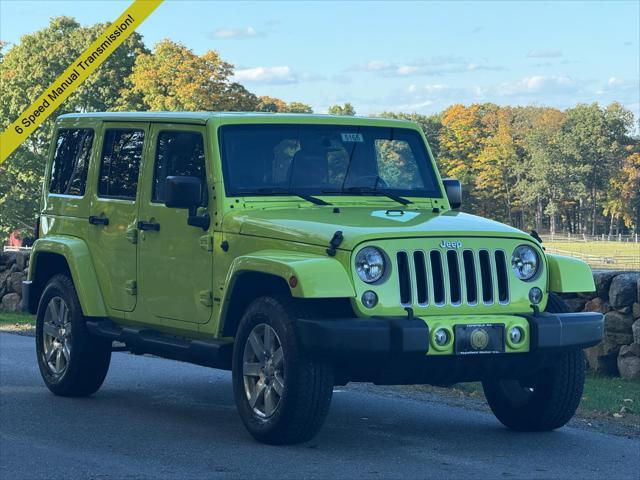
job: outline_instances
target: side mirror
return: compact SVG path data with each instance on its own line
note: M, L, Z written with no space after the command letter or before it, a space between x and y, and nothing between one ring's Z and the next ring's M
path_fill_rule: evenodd
M194 209L200 205L202 197L202 188L201 181L198 177L182 176L167 176L165 183L165 205L171 208Z
M462 201L462 189L460 181L456 179L443 179L443 183L448 200L452 209L456 209L460 208Z

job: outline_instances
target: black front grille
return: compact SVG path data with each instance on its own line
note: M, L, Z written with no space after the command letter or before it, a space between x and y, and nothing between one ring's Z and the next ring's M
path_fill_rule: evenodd
M414 305L420 306L467 305L502 303L509 303L509 291L508 271L505 253L501 250L492 251L483 249L477 251L467 250L462 251L450 250L443 252L434 249L429 251L417 250L410 253L401 251L396 254L400 297L400 303L405 306Z

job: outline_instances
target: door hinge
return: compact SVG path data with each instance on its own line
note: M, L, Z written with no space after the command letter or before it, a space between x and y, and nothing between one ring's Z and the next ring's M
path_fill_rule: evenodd
M213 295L212 291L208 290L207 291L203 291L199 292L199 296L200 302L204 305L209 307L213 306Z
M205 250L211 252L213 251L213 237L210 235L204 235L200 237L199 242L200 247Z
M125 283L125 289L128 294L133 295L137 295L137 282L134 280L130 280Z
M129 228L128 230L127 228L125 235L128 241L129 241L133 244L137 244L138 238L138 229L136 228Z

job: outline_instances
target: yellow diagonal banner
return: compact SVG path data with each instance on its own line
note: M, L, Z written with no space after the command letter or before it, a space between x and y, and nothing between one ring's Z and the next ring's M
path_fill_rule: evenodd
M80 56L50 85L45 89L44 93L15 120L9 127L0 134L0 163L4 162L11 153L75 91L82 82L107 59L124 40L131 35L140 24L161 4L163 0L135 0Z

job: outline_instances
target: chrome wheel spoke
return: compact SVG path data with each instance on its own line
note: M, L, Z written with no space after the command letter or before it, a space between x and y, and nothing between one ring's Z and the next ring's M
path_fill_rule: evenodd
M249 341L255 355L259 361L264 362L265 358L264 352L265 354L264 346L262 340L258 336L255 330L251 332L249 337Z
M282 396L284 389L284 380L280 374L279 373L275 373L274 377L273 388L280 398Z
M63 346L62 350L65 360L65 364L69 362L70 358L70 350L67 342L65 342Z
M57 339L60 335L59 330L56 326L51 323L46 322L43 324L43 328L44 334L48 335Z
M48 344L48 348L45 353L45 361L50 362L57 351L58 350L57 346L52 343Z
M274 351L272 349L273 347L273 331L270 327L266 326L265 325L264 334L264 351L270 354Z
M272 359L273 364L275 368L281 368L281 367L283 363L283 352L282 347L279 347L274 353Z
M259 377L261 373L261 369L264 365L261 363L244 363L243 366L243 376Z
M271 416L274 412L278 403L274 397L273 389L270 387L266 387L264 395L264 402L265 408L264 412L267 416Z
M252 408L255 408L258 401L265 389L265 387L264 383L260 382L258 382L255 386L255 388L251 395L249 399L249 403Z
M56 351L55 365L55 369L59 372L62 368L62 352L60 348L57 348Z
M67 321L68 309L65 302L61 301L60 304L58 320L60 325L64 325Z

